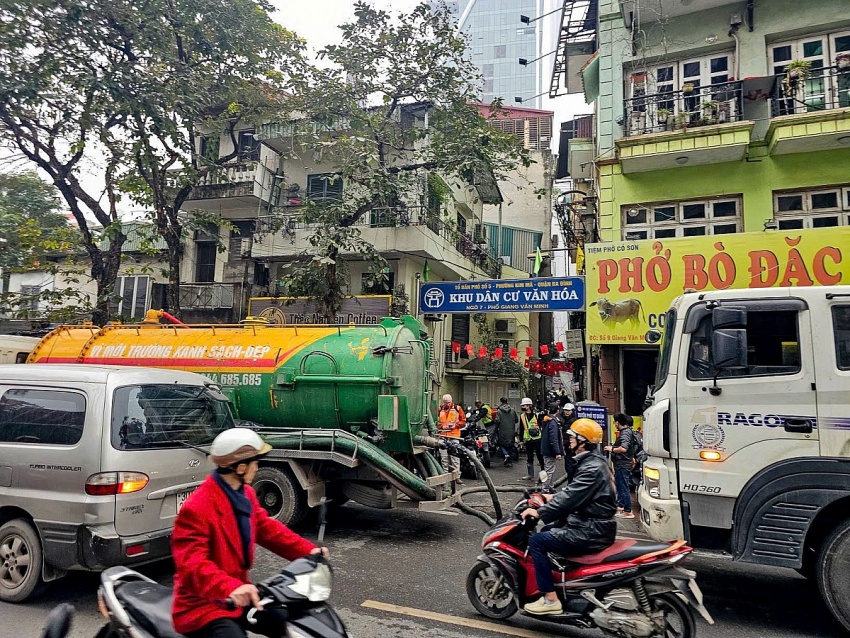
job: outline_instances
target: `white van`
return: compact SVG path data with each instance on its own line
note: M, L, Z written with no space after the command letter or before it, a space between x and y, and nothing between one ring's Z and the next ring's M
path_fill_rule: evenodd
M4 364L25 363L29 355L41 339L34 337L11 335L0 335L0 364Z
M143 563L169 556L172 524L184 501L212 469L206 458L210 444L218 433L235 425L227 399L205 376L183 371L130 367L54 364L0 366L0 589L0 601L19 602L29 597L40 583L61 577L67 570L101 570L111 566Z

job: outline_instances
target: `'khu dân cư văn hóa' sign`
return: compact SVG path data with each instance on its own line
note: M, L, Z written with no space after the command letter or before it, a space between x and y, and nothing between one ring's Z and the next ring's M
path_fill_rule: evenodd
M835 285L850 282L850 227L747 233L712 236L589 244L585 246L587 297L586 339L590 343L643 343L647 329L664 329L664 316L674 298L689 289L698 291L783 286Z
M540 312L562 310L581 310L584 306L584 282L582 277L552 277L544 278L509 280L493 280L427 283L420 287L420 308L423 313L435 314L442 313Z

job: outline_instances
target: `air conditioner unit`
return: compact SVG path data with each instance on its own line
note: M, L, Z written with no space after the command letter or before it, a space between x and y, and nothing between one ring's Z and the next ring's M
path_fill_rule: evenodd
M487 239L486 226L482 224L475 224L474 229L473 236L475 243L483 244L487 243Z
M436 314L424 314L424 321L438 322L446 320L446 314L442 313Z
M513 334L517 332L517 321L514 319L496 319L494 323L495 332L500 333Z

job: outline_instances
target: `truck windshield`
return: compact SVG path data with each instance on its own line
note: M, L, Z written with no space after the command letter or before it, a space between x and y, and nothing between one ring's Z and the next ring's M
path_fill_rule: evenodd
M662 387L669 373L670 361L672 354L672 349L673 335L675 330L676 312L673 308L666 313L665 324L664 322L665 329L659 358L654 389Z
M226 397L214 389L205 386L183 385L150 384L120 387L115 391L111 424L112 447L122 450L133 450L169 447L184 447L186 443L196 446L209 445L220 432L235 425Z

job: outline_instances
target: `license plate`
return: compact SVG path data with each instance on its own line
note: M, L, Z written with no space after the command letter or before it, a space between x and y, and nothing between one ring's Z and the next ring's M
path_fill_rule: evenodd
M485 443L489 442L489 440L488 436L484 435L480 436L479 435L478 439L480 442Z
M195 490L185 490L187 491L178 492L176 495L176 510L178 513L188 498Z

